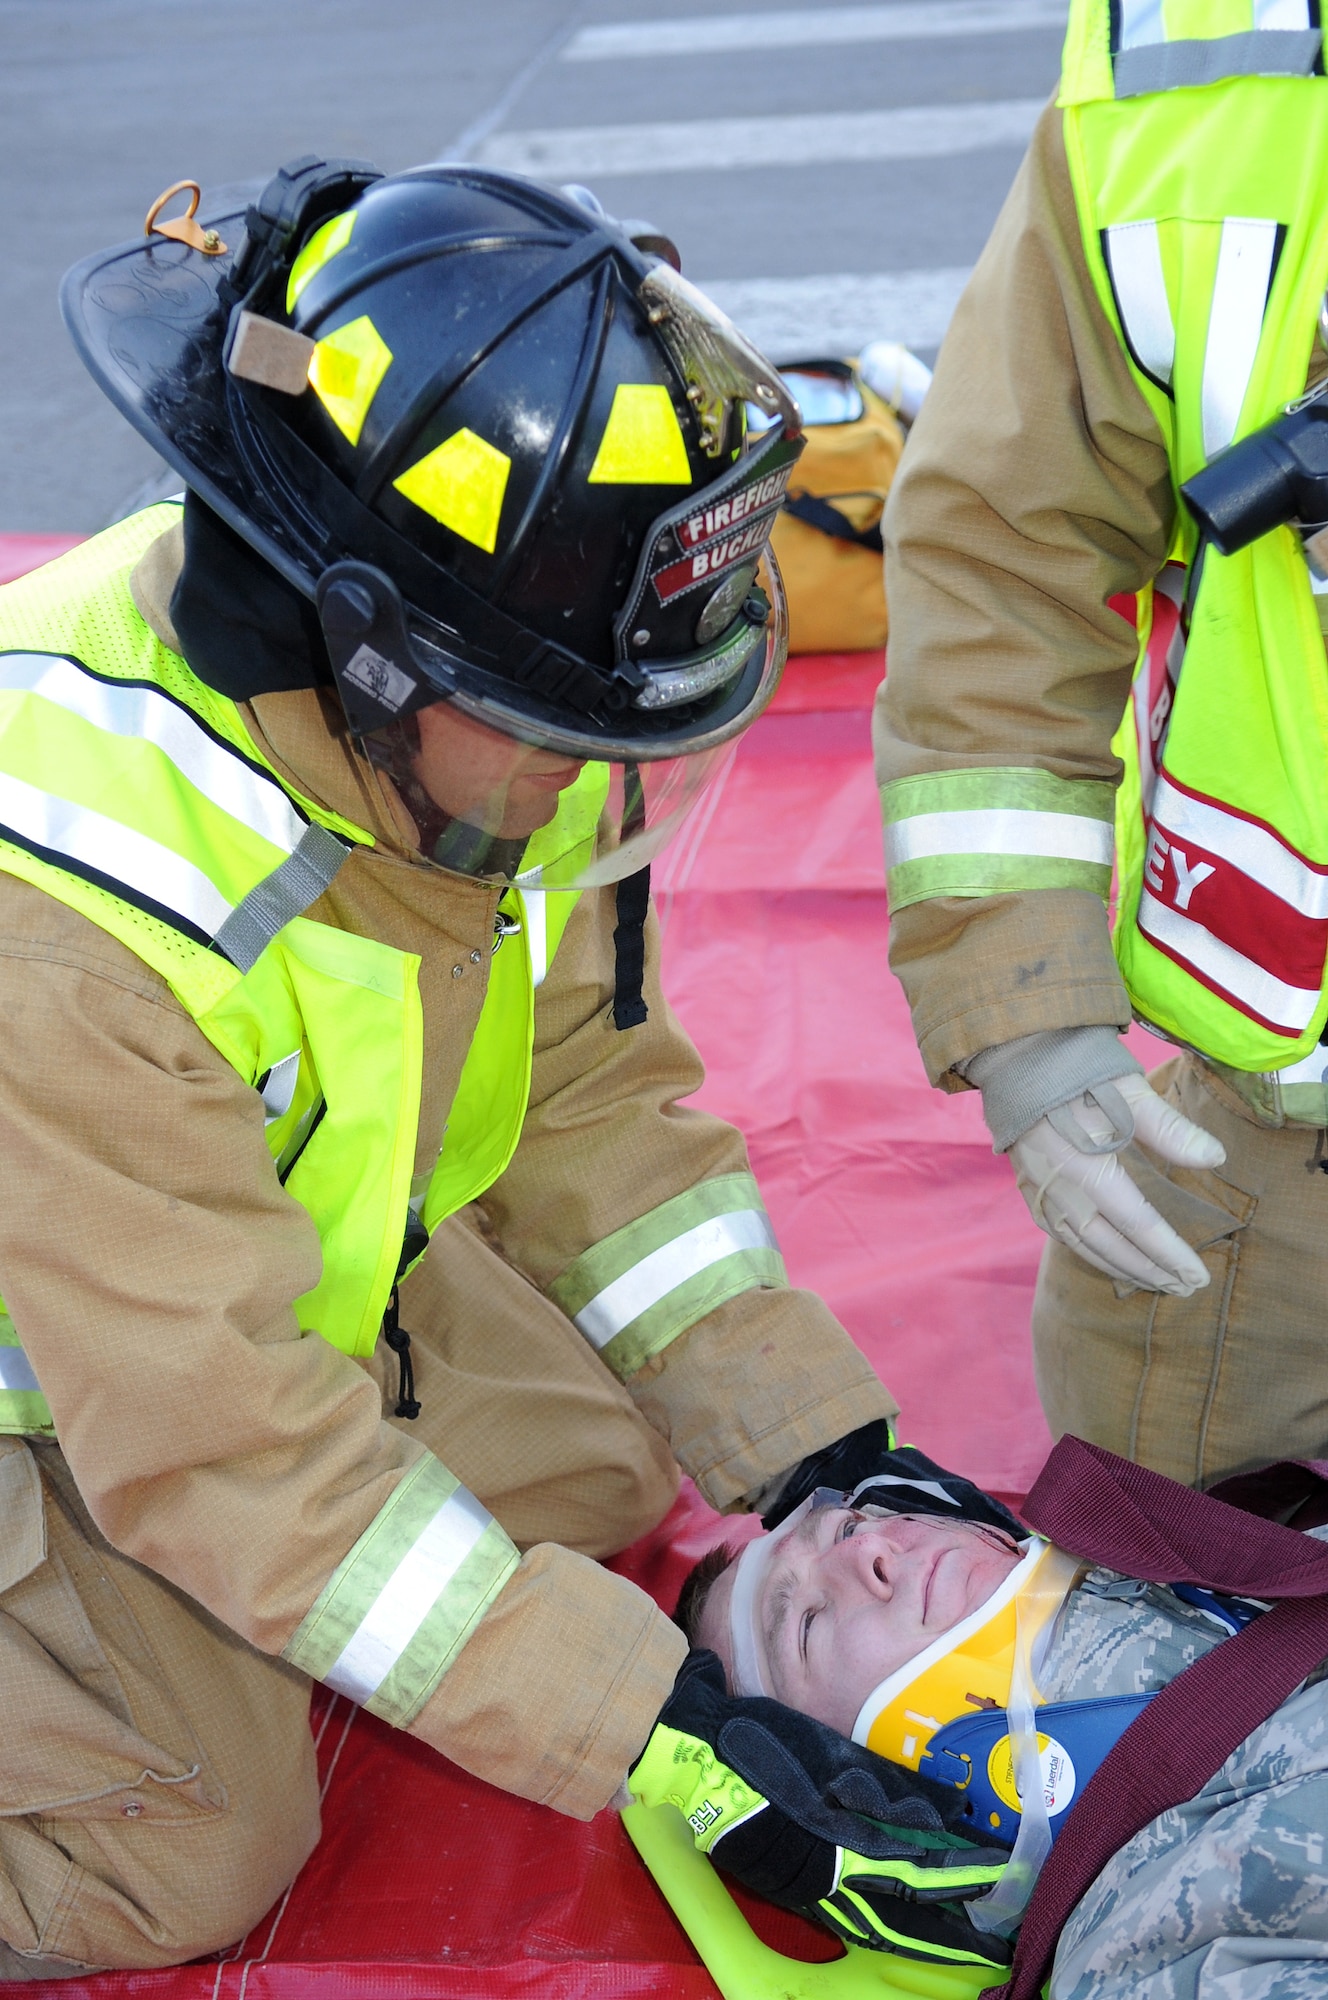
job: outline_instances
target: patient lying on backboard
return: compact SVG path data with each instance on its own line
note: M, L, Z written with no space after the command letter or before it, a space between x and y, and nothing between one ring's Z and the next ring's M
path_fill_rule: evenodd
M717 1653L733 1694L772 1696L928 1777L969 1779L974 1838L1012 1842L1020 1823L1006 1720L1018 1617L1029 1632L1044 1795L1051 1830L1145 1698L1246 1622L1258 1607L1187 1587L1166 1588L1082 1565L1031 1535L997 1502L912 1452L894 1452L881 1475L847 1495L818 1491L772 1533L710 1552L686 1580L676 1615L692 1644ZM1321 1669L1243 1744L1186 1808L1160 1816L1121 1848L1076 1907L1060 1939L1050 2000L1104 2000L1127 1994L1179 2000L1322 2000L1328 1977L1328 1691Z

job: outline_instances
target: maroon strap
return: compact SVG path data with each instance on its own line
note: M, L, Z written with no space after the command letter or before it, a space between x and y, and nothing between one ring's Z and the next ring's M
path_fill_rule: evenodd
M1071 1436L1056 1444L1022 1511L1030 1527L1077 1555L1147 1581L1190 1583L1218 1591L1286 1600L1204 1655L1152 1699L1102 1762L1082 1793L1042 1870L1022 1924L1008 1984L989 1990L990 2000L1035 2000L1047 1976L1065 1920L1111 1857L1159 1813L1193 1798L1252 1730L1267 1719L1328 1653L1328 1545L1177 1483Z

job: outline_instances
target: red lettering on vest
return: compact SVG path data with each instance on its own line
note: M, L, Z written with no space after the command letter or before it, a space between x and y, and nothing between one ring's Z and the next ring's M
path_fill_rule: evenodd
M1304 1031L1305 994L1318 994L1328 953L1328 871L1299 855L1273 828L1226 805L1180 787L1165 773L1157 790L1155 815L1148 824L1138 928L1151 943L1220 997L1273 1032L1296 1035ZM1282 1007L1282 1018L1269 1014L1270 996ZM1269 980L1301 997L1272 991Z

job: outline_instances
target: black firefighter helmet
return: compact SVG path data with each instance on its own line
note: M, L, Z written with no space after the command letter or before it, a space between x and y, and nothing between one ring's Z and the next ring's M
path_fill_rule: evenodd
M355 734L370 740L441 700L523 744L628 771L615 827L586 879L613 880L649 860L703 788L707 769L771 698L786 646L777 579L765 544L800 447L798 410L772 366L677 272L658 238L607 217L591 196L468 165L431 165L386 178L364 163L309 159L285 167L247 208L237 198L77 265L64 280L62 310L84 360L102 387L200 498L317 607L339 693ZM750 401L776 422L749 443L743 411Z

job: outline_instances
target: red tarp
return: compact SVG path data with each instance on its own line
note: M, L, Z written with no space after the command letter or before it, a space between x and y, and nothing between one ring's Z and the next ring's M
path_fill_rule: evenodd
M34 568L55 558L77 544L81 537L65 535L25 533L0 533L0 585L12 580Z
M1000 1491L1023 1492L1049 1446L1033 1387L1027 1327L1040 1239L1003 1164L992 1158L975 1094L949 1099L928 1089L888 961L879 818L870 765L869 712L879 654L794 661L771 711L747 736L704 830L656 870L665 935L665 986L709 1067L699 1101L743 1128L794 1282L822 1291L904 1405L904 1436ZM49 1985L52 2000L138 1995L158 2000L323 2000L323 1996L577 1999L593 1995L708 2000L716 1991L612 1815L585 1827L498 1793L321 1692L315 1710L326 1789L324 1840L286 1898L225 1962ZM670 1607L684 1571L722 1529L688 1487L666 1524L615 1563ZM835 1956L833 1944L807 1927L768 1911L759 1923L769 1942L811 1958ZM22 568L20 538L0 538L0 574Z

